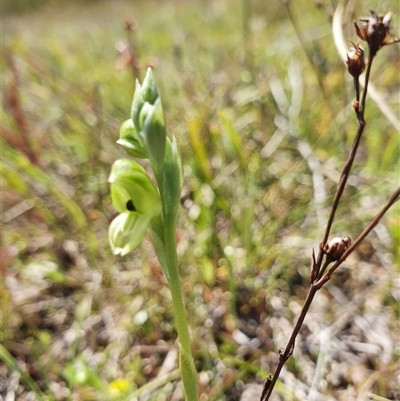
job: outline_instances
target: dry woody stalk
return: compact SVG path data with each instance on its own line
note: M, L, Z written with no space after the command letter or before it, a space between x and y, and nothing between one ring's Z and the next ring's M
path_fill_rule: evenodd
M278 351L279 357L279 362L273 375L269 376L265 382L261 396L259 401L265 401L269 400L284 364L291 357L295 345L295 341L316 293L324 284L328 282L337 269L356 248L365 237L370 233L387 211L400 197L400 187L395 190L387 202L353 242L349 236L331 238L329 241L329 236L336 212L350 173L366 124L364 116L368 86L373 61L378 52L382 47L400 42L400 38L394 38L390 36L392 14L389 12L383 16L380 16L370 9L370 16L360 18L361 26L354 22L355 34L368 45L368 61L364 57L364 50L359 43L350 42L353 46L347 54L346 64L349 74L353 77L355 93L355 99L352 105L355 111L357 122L357 131L346 162L340 177L326 226L324 235L317 254L312 250L312 258L310 277L311 281L308 293L301 312L285 349ZM360 94L359 78L365 69L364 88Z

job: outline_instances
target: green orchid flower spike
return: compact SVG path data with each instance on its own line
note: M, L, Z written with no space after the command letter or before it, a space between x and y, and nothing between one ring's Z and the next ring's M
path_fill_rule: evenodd
M131 118L121 125L119 142L130 156L142 159L148 158L155 177L156 185L152 181L145 169L136 162L128 159L117 160L113 165L109 179L113 206L120 213L109 226L109 241L113 253L124 256L139 246L149 230L155 251L170 286L179 341L179 363L186 401L198 401L196 370L192 356L184 302L180 282L176 245L176 223L182 187L182 167L176 140L167 138L164 115L160 97L150 68L147 73L142 85L137 80L131 111Z

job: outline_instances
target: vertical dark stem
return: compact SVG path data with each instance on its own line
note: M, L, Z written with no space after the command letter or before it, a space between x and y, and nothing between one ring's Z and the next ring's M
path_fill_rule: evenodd
M273 375L266 380L260 399L260 401L266 401L270 398L277 380L284 365L292 354L295 345L295 341L317 291L330 279L331 275L334 271L355 248L364 237L368 234L391 205L399 196L398 191L394 194L384 209L363 232L355 242L331 268L323 275L328 265L332 260L327 260L321 270L322 263L324 258L324 246L327 242L337 209L349 176L361 139L366 123L364 118L366 98L374 54L370 49L370 59L367 68L365 78L365 83L360 102L360 94L358 77L354 78L354 82L357 103L355 106L357 121L357 131L346 162L341 174L332 205L322 241L320 245L317 261L313 258L313 265L311 271L312 281L303 307L294 329L284 351L279 350L279 362Z
M308 293L303 307L300 315L286 347L284 351L279 353L279 362L272 377L269 377L265 383L262 395L261 396L260 401L264 401L268 400L272 392L276 382L284 365L291 355L293 351L295 343L295 340L300 330L310 306L315 295L318 289L318 286L311 285Z
M342 171L341 176L336 191L330 212L322 242L322 246L326 244L341 197L348 179L349 174L355 158L364 128L366 124L364 117L365 105L369 79L373 59L372 57L368 64L365 77L365 83L360 105L358 110L356 110L357 120L358 126L355 138L345 165ZM320 250L318 254L317 266L321 265L323 256L323 252Z
M358 77L353 77L354 83L354 87L356 95L356 102L359 103L360 99L360 90L359 77L357 76Z

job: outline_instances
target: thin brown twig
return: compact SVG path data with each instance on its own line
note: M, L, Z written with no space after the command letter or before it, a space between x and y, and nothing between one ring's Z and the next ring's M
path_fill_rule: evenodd
M356 95L356 102L352 104L356 112L357 124L357 129L355 137L337 187L324 233L323 240L320 244L318 256L316 261L314 250L312 253L311 282L307 296L299 317L284 351L279 350L279 362L272 377L271 374L265 382L260 401L265 401L269 400L277 380L284 365L293 352L295 341L317 291L328 281L336 270L356 248L365 237L370 233L387 211L400 197L400 187L396 190L385 205L371 221L352 244L350 238L337 239L333 253L331 247L332 240L329 245L327 243L336 212L350 173L366 123L364 119L365 106L373 59L379 49L385 41L390 28L390 20L385 22L388 17L382 18L371 12L372 23L368 22L368 30L360 30L355 23L357 35L368 42L370 58L365 75L365 83L360 102L359 101L359 76L364 66L358 63L359 73L348 70L353 75ZM338 246L342 246L338 255L336 254ZM325 272L331 262L336 262ZM376 28L378 22L381 30ZM288 8L289 3L284 1ZM385 35L381 36L383 31ZM325 261L322 267L323 259Z
M322 242L322 246L318 254L317 263L317 276L319 272L319 266L321 266L324 253L322 251L322 247L327 243L329 235L337 209L346 184L357 152L358 148L366 123L364 119L365 104L368 85L373 58L369 61L365 77L365 82L360 105L360 109L356 111L357 120L358 126L355 138L351 147L348 158L341 174L332 205Z
M301 312L299 317L294 328L290 338L284 351L279 351L279 362L275 370L274 375L269 377L265 382L263 391L261 396L260 401L264 401L268 400L272 392L276 382L284 365L291 355L293 351L296 338L300 330L308 311L314 297L318 289L315 285L311 285Z
M32 161L30 155L30 150L23 138L15 132L0 124L0 134L4 139L6 141L13 147L20 150L20 151L28 157L30 161Z
M32 145L31 135L30 137L31 128L25 116L21 103L19 87L19 73L11 50L7 50L6 54L6 58L11 74L12 78L7 88L6 103L10 110L10 114L11 114L19 131L19 136L15 138L12 138L13 131L7 129L2 132L2 136L12 145L18 145L19 150L27 156L31 163L38 165L39 161L38 157Z
M361 242L373 229L378 223L387 211L400 197L400 186L393 194L385 205L376 215L347 250L342 255L331 267L325 275L320 279L311 283L305 302L287 345L284 351L279 351L279 362L273 376L268 378L265 385L261 396L260 401L267 401L272 393L272 391L284 365L291 355L294 349L295 341L307 314L316 293L331 277L334 272L356 248Z
M356 239L335 263L331 266L327 272L315 285L321 286L330 279L335 270L343 263L346 259L357 247L361 242L373 229L379 222L384 215L388 210L400 197L400 186L391 196L388 201L385 205L376 215L360 234Z

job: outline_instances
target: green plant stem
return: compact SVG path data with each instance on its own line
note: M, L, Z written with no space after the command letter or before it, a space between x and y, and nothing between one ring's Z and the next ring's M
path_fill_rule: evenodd
M185 395L187 401L198 401L197 380L196 371L191 351L189 334L188 329L185 309L179 274L176 244L175 216L164 216L164 232L166 256L169 273L169 283L171 291L177 331L179 342L179 364Z
M22 379L28 388L34 393L38 400L46 400L53 399L48 397L43 393L40 390L38 386L35 382L30 375L21 370L16 360L1 343L0 345L0 359L11 371L15 371L19 373Z
M124 400L125 401L131 400L136 397L138 398L146 392L151 392L156 390L162 386L166 385L166 384L179 379L180 375L179 369L177 369L172 371L167 374L157 378L147 383L127 396Z

